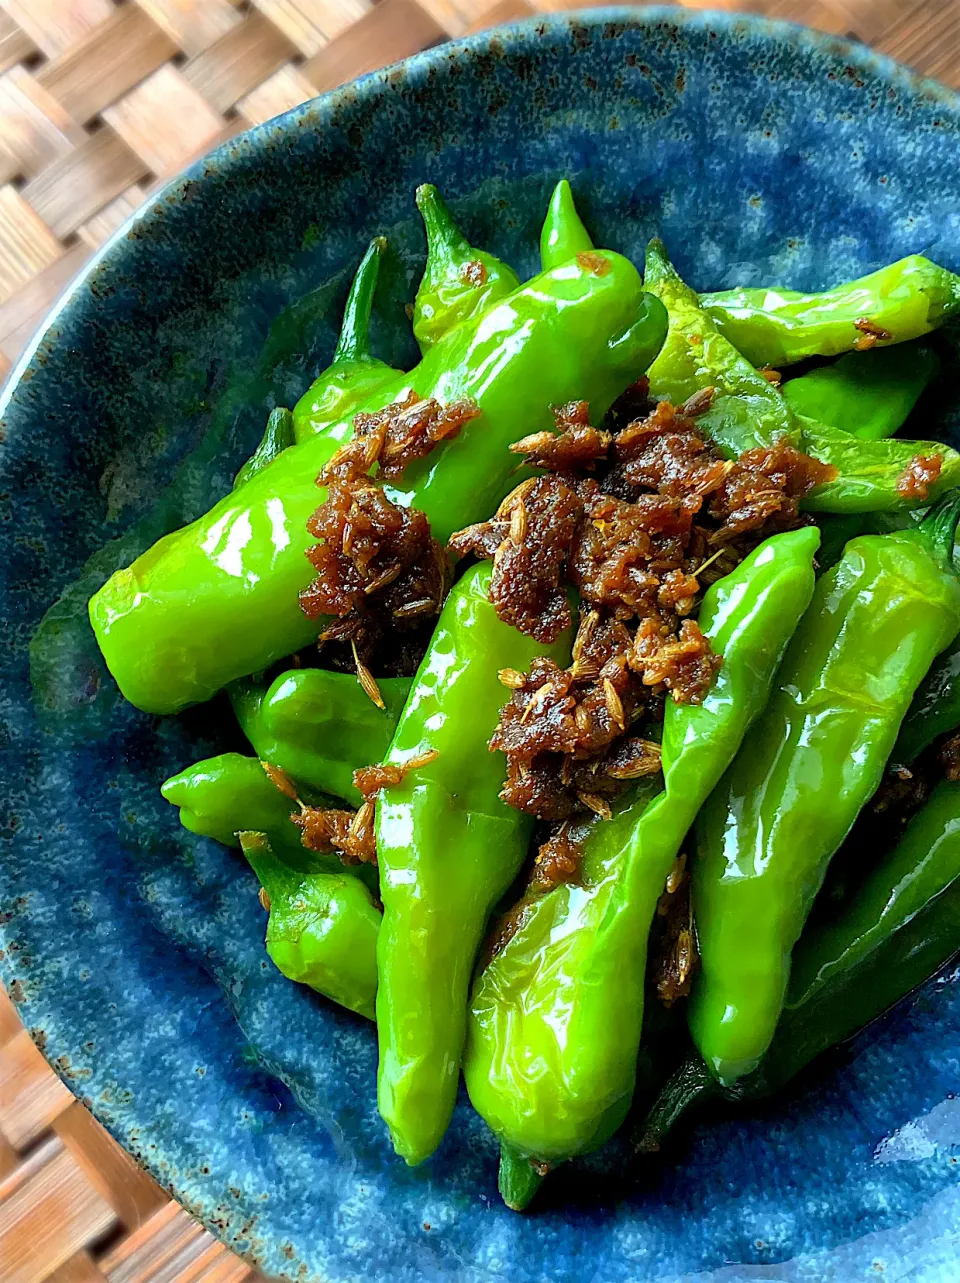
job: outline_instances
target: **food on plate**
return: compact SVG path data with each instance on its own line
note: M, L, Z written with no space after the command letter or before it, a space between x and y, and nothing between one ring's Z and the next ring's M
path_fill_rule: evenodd
M267 915L266 950L282 975L377 1023L379 1108L399 1156L418 1165L443 1142L463 1072L470 1099L500 1142L499 1189L510 1208L526 1208L553 1166L604 1145L626 1122L638 1153L654 1152L680 1117L702 1103L746 1102L777 1090L823 1050L850 1037L938 970L960 947L960 589L954 546L960 503L960 456L946 443L908 435L941 371L936 330L960 311L960 279L917 254L819 295L753 285L698 295L653 239L641 272L623 255L594 245L564 179L551 195L540 240L541 273L523 284L503 261L473 246L434 187L418 188L428 260L409 315L424 358L408 373L375 358L370 337L384 238L372 240L351 284L334 356L292 409L274 408L258 448L207 515L160 540L92 595L89 619L120 692L146 713L173 714L225 690L249 748L188 764L161 787L187 829L243 850Z

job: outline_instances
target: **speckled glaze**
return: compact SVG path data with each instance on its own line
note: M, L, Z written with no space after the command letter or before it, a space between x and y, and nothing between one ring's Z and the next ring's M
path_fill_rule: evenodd
M666 1280L956 1280L960 1275L960 986L949 972L792 1093L759 1113L701 1127L664 1167L618 1177L616 1153L596 1156L557 1174L534 1214L519 1218L499 1205L493 1141L462 1100L449 1136L431 1163L412 1171L395 1159L375 1109L376 1046L371 1027L281 979L261 951L264 923L252 875L232 852L184 832L157 790L167 774L236 742L225 709L216 704L158 721L122 703L99 662L85 616L85 600L114 567L221 495L275 403L291 404L329 353L349 276L371 234L385 231L391 244L375 326L377 353L394 364L415 359L406 317L424 250L412 192L421 181L438 183L473 240L531 272L545 199L559 175L572 178L586 221L603 243L637 256L647 236L660 231L685 274L704 289L745 281L816 287L919 249L960 270L960 113L956 97L860 49L791 27L669 10L607 10L534 22L442 47L328 96L228 144L169 187L111 242L54 315L6 394L0 481L2 864L3 975L29 1029L71 1088L189 1209L263 1270L301 1280L617 1283ZM930 430L953 432L947 410Z

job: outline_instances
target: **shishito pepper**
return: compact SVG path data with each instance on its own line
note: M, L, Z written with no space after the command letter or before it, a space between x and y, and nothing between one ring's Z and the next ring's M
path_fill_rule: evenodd
M244 854L260 881L269 915L266 936L266 951L283 976L304 984L341 1005L371 1020L375 1019L375 999L377 984L376 943L381 917L368 888L356 878L330 873L303 873L292 869L274 855L266 833L244 831L238 835Z
M592 250L594 245L578 214L569 182L563 178L557 184L552 194L540 236L540 250L542 270L548 270L567 261L578 253Z
M249 678L231 684L229 694L240 725L259 758L278 767L306 785L359 805L363 798L353 783L353 771L383 759L411 686L411 678L380 678L377 685L383 708L376 706L354 675L315 668L299 668L281 674L269 685Z
M854 1035L935 973L960 947L960 784L942 781L890 851L882 857L856 892L827 923L810 924L797 945L785 1004L773 1039L755 1071L724 1089L699 1058L687 1061L665 1085L639 1136L639 1149L649 1152L659 1148L666 1133L691 1107L712 1099L751 1100L776 1092L822 1052Z
M319 471L353 430L350 420L291 449L190 527L165 537L130 566L115 573L90 602L90 617L104 657L123 694L138 707L157 713L174 712L208 698L229 681L258 671L315 639L319 624L306 618L298 601L313 572L304 554L313 541L305 525L326 493L315 485ZM644 292L636 268L618 254L596 250L586 263L576 260L535 278L496 305L450 331L410 374L382 387L364 407L373 412L410 392L445 404L471 398L481 412L454 438L408 469L401 489L387 488L395 501L424 510L440 542L468 523L485 518L515 483L516 458L507 447L521 436L553 424L550 405L583 398L600 417L619 394L646 369L663 340L667 320L660 302Z
M701 295L702 305L728 340L754 365L780 367L815 355L834 356L870 344L878 346L898 343L925 336L960 311L960 278L921 255L911 255L871 274L820 293L806 293L776 288L741 288Z
M940 363L936 353L930 348L909 344L891 350L881 349L849 353L830 365L822 366L784 384L782 395L794 412L829 426L842 429L863 440L879 440L893 435L905 422L924 390L939 371Z
M748 727L762 710L778 663L815 587L812 560L819 539L811 527L766 540L732 573L707 589L699 623L723 661L714 684L700 705L667 704L663 735L664 788L655 799L656 781L644 781L610 820L596 822L585 843L579 878L544 893L530 893L511 913L517 929L479 975L473 992L464 1073L473 1106L514 1154L544 1162L557 1162L602 1144L622 1122L633 1095L642 1023L647 942L657 903L694 815L736 753Z
M293 413L293 430L296 442L300 442L336 426L359 409L381 387L395 380L402 373L371 355L369 336L370 317L379 271L380 259L386 247L386 240L379 236L371 242L353 280L345 307L340 334L330 366L319 375L295 405Z
M485 563L469 570L450 592L385 760L398 766L433 750L437 757L379 795L376 834L384 917L378 947L380 984L377 1007L380 1053L377 1100L398 1152L411 1166L428 1158L442 1138L454 1107L467 1018L468 990L475 957L491 911L516 877L526 852L533 821L499 799L504 776L503 758L487 749L509 690L498 681L499 669L525 669L542 653L562 664L569 662L569 635L545 648L499 620L487 596L492 568Z
M188 831L214 839L234 848L240 847L239 833L244 830L266 831L277 855L292 867L304 870L341 873L346 870L336 855L309 851L302 846L300 831L290 818L296 804L272 783L259 760L236 753L227 753L195 763L166 781L161 786L162 797L179 808L180 821ZM349 872L376 886L376 872L368 866L350 866ZM312 804L335 806L334 800L309 792L306 797Z
M702 968L690 1000L689 1021L695 1044L714 1076L727 1085L753 1070L771 1042L785 996L793 950L830 861L879 782L915 689L935 658L960 632L960 583L951 559L960 498L954 491L914 529L857 538L848 543L841 561L819 580L815 595L778 673L775 693L724 779L698 817L693 893Z
M697 294L683 282L669 261L661 242L653 239L647 248L645 281L648 288L664 302L670 318L667 338L649 373L651 392L679 404L709 387L716 389L713 403L697 422L727 456L734 457L749 449L770 446L783 438L837 471L834 479L816 487L802 504L809 511L846 513L898 509L909 506L898 485L915 456L941 455L942 465L938 479L930 489L930 498L960 482L960 454L940 443L896 440L862 440L845 431L793 413L783 395L733 346L700 304Z
M455 325L469 319L518 288L520 283L514 271L495 256L470 246L434 185L425 184L417 189L416 201L424 222L427 238L427 258L424 273L414 302L413 333L424 354Z

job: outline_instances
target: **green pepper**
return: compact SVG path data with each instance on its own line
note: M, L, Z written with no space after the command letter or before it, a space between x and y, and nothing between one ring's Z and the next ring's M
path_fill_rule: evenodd
M354 770L381 760L386 752L411 685L410 677L381 678L376 682L385 708L376 706L354 675L316 668L301 668L282 673L269 685L249 678L231 684L228 691L240 725L260 760L272 763L308 786L359 805L363 799L353 783Z
M371 1020L375 1019L375 1001L377 985L376 943L382 917L368 888L356 878L328 873L304 873L293 870L275 856L266 833L242 831L238 840L262 887L269 916L266 937L267 954L286 978L306 985L335 1002Z
M692 1106L716 1098L740 1101L760 1098L779 1090L819 1054L858 1032L935 973L960 947L960 785L943 780L904 832L896 846L878 862L851 900L843 904L833 920L814 931L812 922L797 944L786 1002L773 1039L755 1071L725 1089L699 1059L687 1061L666 1084L642 1129L638 1147L647 1153L659 1148L665 1134Z
M934 659L960 632L960 583L952 564L953 539L960 509L960 496L954 491L914 529L852 539L838 565L819 579L815 595L783 662L773 697L724 779L698 817L693 896L702 967L691 998L689 1016L694 1041L708 1067L723 1084L753 1071L772 1039L789 978L790 957L830 861L880 780L914 691Z
M376 870L366 865L344 866L336 855L309 851L302 846L300 831L290 818L295 804L269 780L259 760L234 753L226 753L197 763L165 781L160 792L168 802L180 808L180 821L186 829L199 835L212 838L234 848L240 847L239 832L249 830L266 831L277 854L291 867L308 871L324 871L358 877L376 887ZM332 799L312 794L306 799L316 805L336 806Z
M891 436L902 427L924 390L939 371L940 361L932 349L914 345L906 345L889 351L877 349L846 354L833 364L819 368L783 384L782 394L794 412L831 427L842 429L863 440L877 440Z
M915 455L942 455L941 475L931 488L931 498L960 482L960 454L939 443L895 440L863 441L842 430L793 413L782 394L745 359L702 308L695 292L681 280L666 256L662 242L653 239L647 248L645 280L648 288L665 303L669 318L668 337L648 373L653 394L680 404L696 393L712 387L717 391L710 408L697 422L728 457L785 439L838 472L836 478L815 488L804 500L806 510L821 512L869 512L910 506L897 486Z
M960 311L960 278L921 255L912 255L866 276L817 294L772 288L740 288L702 295L701 302L721 331L753 365L780 367L817 355L830 356L853 350L874 338L879 347L923 337Z
M372 356L369 344L369 324L381 257L388 242L379 236L371 242L353 280L344 311L341 330L331 363L315 380L297 402L293 412L295 441L300 442L338 427L382 387L401 376L401 372Z
M539 894L530 892L510 914L519 927L477 979L472 999L464 1073L471 1101L499 1138L519 1154L543 1162L557 1162L601 1145L621 1124L632 1100L642 1026L647 943L657 904L688 829L698 809L736 753L747 728L762 710L778 663L814 589L812 559L820 536L809 527L766 540L735 571L708 588L701 611L700 624L723 660L714 685L700 706L667 703L663 734L664 789L653 801L654 781L643 781L612 819L596 822L585 843L579 880Z
M569 182L563 178L557 184L552 194L540 236L541 268L545 270L561 265L579 253L593 250L594 245L578 214Z
M278 406L269 414L264 434L255 452L235 475L233 489L238 489L274 461L282 451L294 444L294 420L290 410Z
M453 327L478 314L519 287L520 282L513 270L495 256L472 247L458 227L436 188L428 183L417 188L416 201L424 222L427 239L427 262L414 304L413 333L424 354Z
M546 648L499 620L487 596L492 568L486 562L467 571L449 594L385 760L398 766L433 750L438 756L381 794L377 809L376 835L384 915L378 946L380 984L377 1007L380 1053L377 1100L398 1152L411 1166L428 1158L442 1138L454 1107L466 1026L468 990L475 959L491 911L515 878L525 857L533 819L507 806L498 796L504 780L503 758L486 748L509 692L498 680L499 669L524 670L541 653L563 664L569 661L569 635Z
M314 483L323 466L353 430L349 420L284 452L272 465L185 530L166 536L128 567L115 573L90 601L90 618L107 664L126 698L147 712L168 713L206 699L231 680L259 671L313 641L324 624L305 618L298 598L313 571L304 554L313 541L305 525L326 493ZM470 397L481 412L460 434L408 469L402 489L386 488L396 501L423 509L441 543L463 525L487 517L516 481L516 457L507 447L525 433L554 426L550 406L576 398L588 400L598 421L618 394L644 371L661 344L667 319L659 302L643 292L637 269L618 254L597 251L587 266L573 262L538 277L492 308L451 330L410 374L379 390L365 405L371 411L389 405L409 391L447 404Z

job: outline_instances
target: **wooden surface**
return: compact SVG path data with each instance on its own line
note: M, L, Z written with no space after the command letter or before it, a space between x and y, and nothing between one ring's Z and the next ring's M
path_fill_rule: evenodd
M0 0L0 379L8 371L57 296L92 253L156 187L220 141L336 85L446 39L535 13L574 6L557 0L230 0ZM0 1283L252 1283L259 1277L212 1239L119 1149L57 1078L18 1021L14 1008L0 990ZM836 34L852 34L922 71L960 88L960 0L686 0L688 7L743 9L807 23Z

